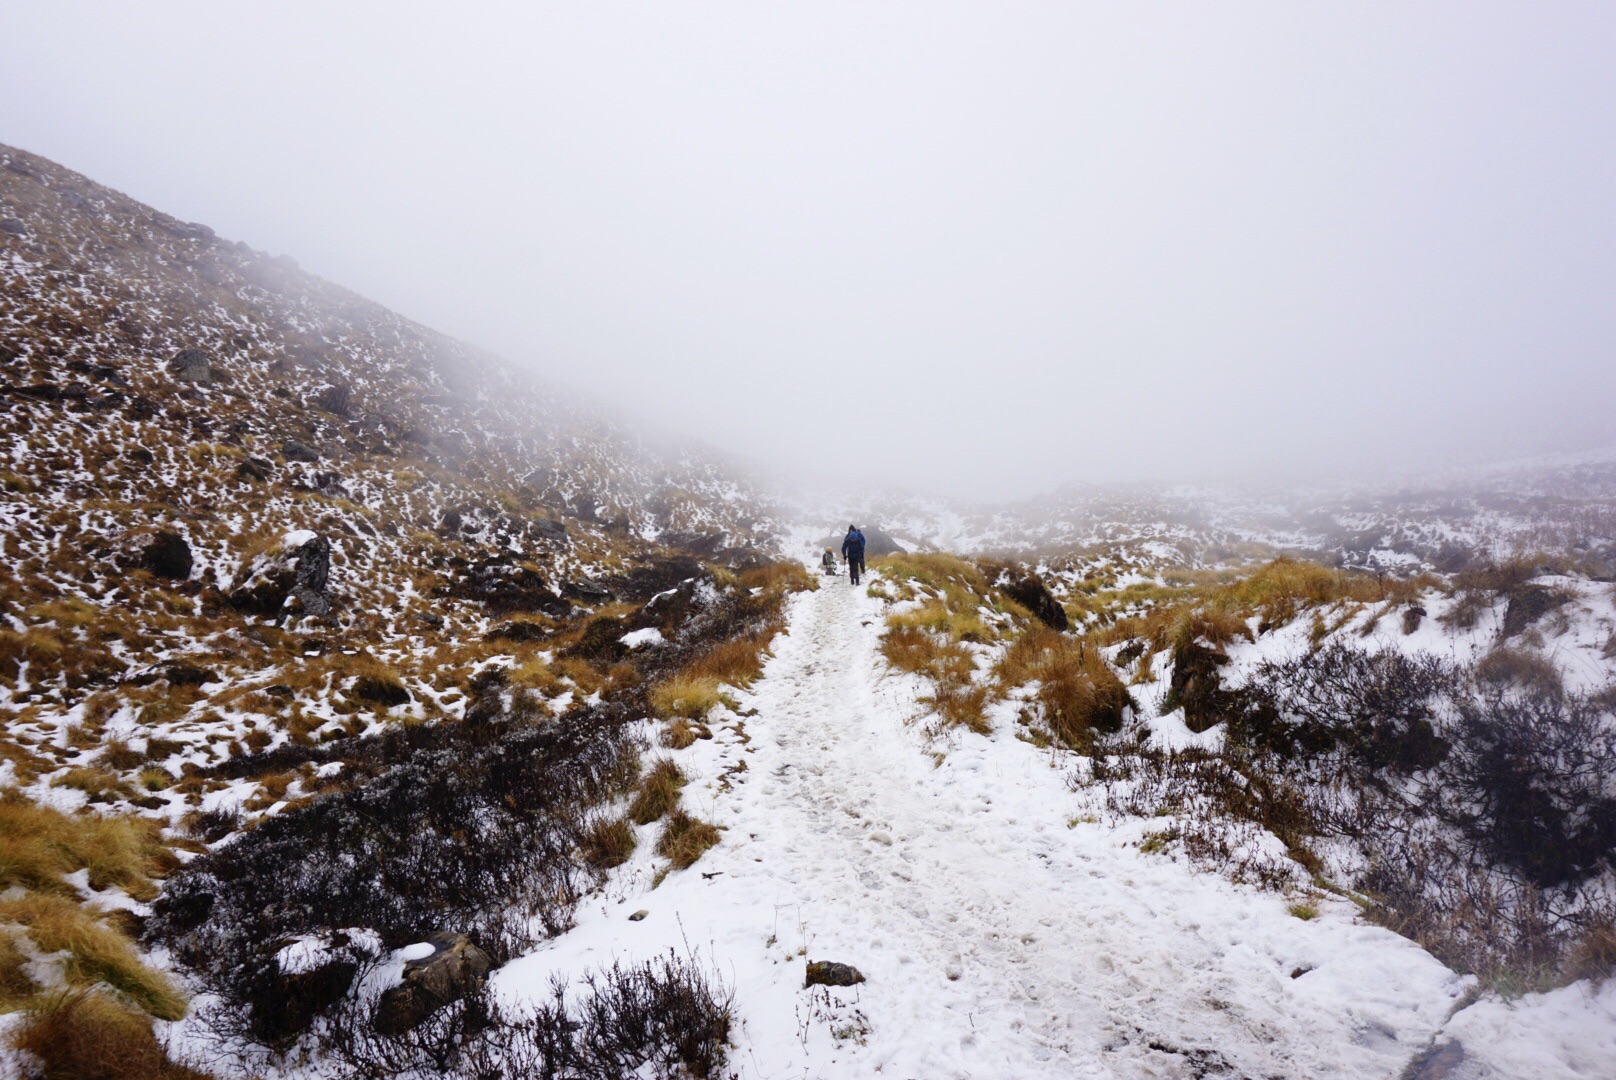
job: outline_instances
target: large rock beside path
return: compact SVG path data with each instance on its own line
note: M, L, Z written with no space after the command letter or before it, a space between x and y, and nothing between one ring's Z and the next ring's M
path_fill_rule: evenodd
M438 1009L482 989L492 966L491 957L462 934L442 930L430 936L425 944L432 948L429 954L406 962L401 982L382 993L373 1020L373 1026L378 1033L389 1036L401 1035L419 1025Z
M805 978L805 986L823 985L844 987L863 983L866 979L857 968L843 963L824 961L807 963Z

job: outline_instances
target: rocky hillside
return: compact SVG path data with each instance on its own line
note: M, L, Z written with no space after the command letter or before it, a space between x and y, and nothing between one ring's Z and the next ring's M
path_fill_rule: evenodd
M425 630L460 639L496 613L531 612L552 620L611 598L624 575L673 546L706 559L742 563L768 544L773 523L721 463L694 450L658 452L627 429L496 361L272 257L146 207L36 156L0 147L0 412L5 641L0 647L4 699L25 742L9 751L19 778L50 768L63 725L89 725L152 704L138 725L146 737L186 743L187 723L208 713L206 689L256 675L299 720L265 725L244 710L217 752L238 741L256 747L361 727L330 682L287 686L281 661L321 653L396 670L403 689L377 692L422 719L458 713L451 687L464 672L454 660L418 674L405 655ZM331 630L288 645L282 614L322 616ZM198 707L177 708L170 687L187 686Z
M185 864L188 881L215 882L214 851L228 844L238 860L271 846L277 889L310 888L309 905L269 920L278 934L320 933L334 915L320 908L354 884L361 851L375 874L419 881L387 839L302 816L330 793L365 804L377 787L449 782L486 835L449 822L390 812L399 845L440 842L432 867L472 844L503 874L518 866L571 883L597 872L575 852L586 807L634 783L647 690L697 663L712 643L747 638L722 674L749 668L769 638L782 585L767 567L777 529L768 509L728 464L698 447L659 444L501 362L270 256L154 210L34 155L0 146L0 740L0 809L8 818L0 853L1 926L0 1015L53 985L114 984L148 1015L170 1020L185 1010L182 991L133 952L163 877ZM182 954L182 982L243 990L231 1007L254 1007L241 955L220 953L218 921L193 911L168 915L160 942ZM405 930L396 907L369 922L382 937L501 924L498 905L519 903L520 886L490 877L452 904L436 896ZM82 1030L104 1002L48 1014L22 1040L50 1062L52 1030ZM256 877L241 901L252 919L266 883ZM538 843L548 844L525 863L500 844ZM270 819L288 823L251 844L235 843ZM508 956L503 930L486 932L480 947ZM521 760L523 775L490 776L496 760ZM554 804L555 776L582 787ZM184 954L178 926L205 943ZM546 894L560 926L567 902ZM387 900L368 877L361 892Z

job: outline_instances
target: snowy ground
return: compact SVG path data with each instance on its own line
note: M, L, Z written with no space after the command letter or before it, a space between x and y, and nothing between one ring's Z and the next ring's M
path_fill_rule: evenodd
M638 960L674 949L710 961L733 987L740 1021L733 1064L742 1076L772 1078L823 1076L982 1077L1396 1076L1429 1043L1461 1000L1467 984L1411 942L1355 920L1350 904L1333 901L1310 922L1288 915L1283 897L1247 889L1129 846L1145 825L1072 820L1079 801L1066 785L1064 762L1004 732L942 745L926 736L910 680L886 674L876 652L882 613L879 603L841 579L793 600L790 625L761 679L706 740L676 755L694 780L685 794L687 808L726 829L723 843L653 889L652 829L643 830L641 854L615 877L606 894L581 908L577 928L500 971L495 985L517 997L614 959ZM803 989L805 960L852 962L869 981L847 990ZM1544 1063L1546 1075L1598 1075Z

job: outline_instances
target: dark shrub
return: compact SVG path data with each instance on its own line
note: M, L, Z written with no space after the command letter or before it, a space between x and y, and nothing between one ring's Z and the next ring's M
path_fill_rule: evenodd
M1453 666L1433 657L1411 657L1395 651L1372 653L1343 644L1329 644L1310 654L1286 661L1265 663L1254 673L1231 734L1245 743L1288 757L1308 757L1339 750L1351 764L1372 773L1383 769L1406 774L1434 767L1447 755L1447 746L1432 725L1437 705L1454 694L1461 680Z
M597 872L574 855L584 845L591 808L627 789L641 746L625 733L623 710L604 706L536 727L518 725L480 742L477 728L465 725L441 728L434 742L361 787L319 798L299 812L267 818L258 827L191 863L170 881L148 927L148 938L163 942L214 991L237 1004L250 1004L262 989L262 943L302 934L366 926L379 932L386 946L399 947L447 927L462 931L500 963L531 943L530 917L549 935L566 928L578 896L597 879Z
M1493 687L1458 703L1455 749L1445 770L1441 802L1444 817L1462 827L1495 861L1517 869L1533 883L1545 887L1584 879L1609 863L1616 848L1616 733L1609 710L1586 696L1552 694L1530 689L1514 692Z
M413 697L397 678L389 674L365 674L358 677L353 684L352 695L359 700L387 707L409 704Z
M383 1037L373 1031L366 1003L350 1000L321 1027L321 1042L344 1066L343 1075L360 1080L429 1075L468 1080L619 1080L624 1077L716 1077L725 1061L733 1014L728 990L691 962L672 955L625 968L621 963L586 976L582 990L569 1003L564 983L553 983L550 995L528 1009L510 1009L485 990L434 1012L424 1023L398 1037Z

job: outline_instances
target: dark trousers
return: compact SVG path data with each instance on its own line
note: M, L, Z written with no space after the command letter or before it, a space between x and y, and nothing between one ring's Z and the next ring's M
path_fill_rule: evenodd
M858 585L865 568L865 560L863 554L850 554L848 557L848 564L850 572L850 578L853 585Z

